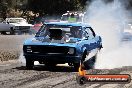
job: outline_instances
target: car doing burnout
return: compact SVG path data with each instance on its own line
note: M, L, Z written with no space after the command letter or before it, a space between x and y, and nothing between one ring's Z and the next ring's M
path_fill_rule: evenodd
M92 66L95 62L96 57L98 50L100 50L102 46L102 42L101 37L96 35L94 31L89 25L82 23L73 23L55 22L44 23L43 25L36 34L34 38L28 39L24 42L23 49L24 54L26 61L26 66L28 69L32 69L34 65L34 61L38 61L42 64L44 64L48 66L54 66L57 64L61 64L68 63L70 67L71 66L74 66L75 70L76 69L80 66L80 62L87 61L88 63L89 68L92 63Z

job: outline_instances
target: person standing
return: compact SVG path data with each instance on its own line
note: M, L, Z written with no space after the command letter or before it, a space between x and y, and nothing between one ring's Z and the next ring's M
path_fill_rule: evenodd
M76 22L77 20L73 12L69 18L68 17L68 22Z

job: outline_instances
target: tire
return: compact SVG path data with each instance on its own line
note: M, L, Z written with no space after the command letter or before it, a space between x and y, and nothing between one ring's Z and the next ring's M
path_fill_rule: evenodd
M10 35L14 35L15 33L15 32L11 26L10 30L11 29Z
M34 65L34 61L28 58L26 58L26 68L29 70L33 69Z
M10 35L14 35L15 33L16 32L12 31L11 30Z
M94 69L96 60L96 55L92 57L88 60L84 62L83 63L85 70Z
M2 31L1 33L2 35L6 35L8 34L4 31Z
M73 63L75 71L78 71L80 66L80 63Z

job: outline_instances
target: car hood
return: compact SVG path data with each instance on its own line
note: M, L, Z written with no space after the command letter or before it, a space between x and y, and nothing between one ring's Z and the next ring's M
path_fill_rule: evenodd
M33 38L27 39L24 43L24 45L47 45L60 46L74 47L76 47L80 41L81 40L77 38L73 38L72 41L74 40L74 42L61 43L57 43L53 42L55 43L51 42L47 42L43 41L43 40L42 36L41 38Z

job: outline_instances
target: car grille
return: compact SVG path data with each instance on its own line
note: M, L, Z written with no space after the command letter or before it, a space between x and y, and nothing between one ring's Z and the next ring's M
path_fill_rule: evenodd
M54 54L67 54L69 50L69 48L68 47L58 46L43 46L37 45L39 46L24 46L24 48L25 52L29 53L40 54L44 55L45 54L51 55Z

